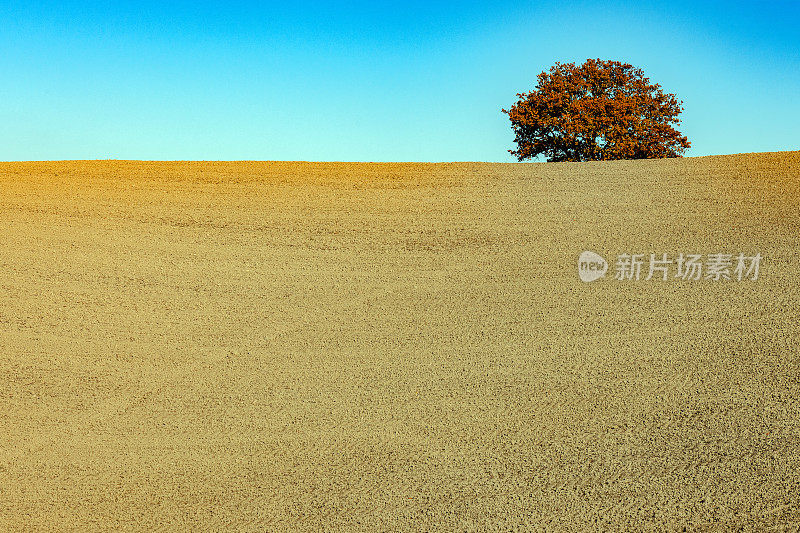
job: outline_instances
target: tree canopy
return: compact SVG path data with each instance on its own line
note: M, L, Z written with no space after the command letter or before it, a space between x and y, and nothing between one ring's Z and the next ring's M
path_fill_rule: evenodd
M540 73L535 91L516 94L520 98L509 110L503 109L510 119L515 135L516 150L508 150L521 161L543 155L550 161L583 161L679 157L690 145L689 140L673 127L681 122L677 116L684 110L674 94L664 93L660 85L651 83L642 70L625 63L590 58L580 66L570 63L557 63L547 72Z

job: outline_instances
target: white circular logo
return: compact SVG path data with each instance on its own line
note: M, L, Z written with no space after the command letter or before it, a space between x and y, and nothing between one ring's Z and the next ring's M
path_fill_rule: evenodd
M608 269L608 263L602 256L590 251L585 251L580 254L578 261L578 274L581 280L585 282L590 282L605 276Z

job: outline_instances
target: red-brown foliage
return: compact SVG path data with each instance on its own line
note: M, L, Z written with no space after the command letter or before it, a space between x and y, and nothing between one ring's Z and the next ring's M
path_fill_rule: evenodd
M589 59L582 65L556 63L548 72L538 74L538 83L534 91L517 95L520 99L508 110L501 110L509 116L516 138L517 150L508 150L521 161L541 155L546 156L548 161L579 161L679 157L690 145L689 140L672 126L681 123L677 117L683 109L674 94L664 94L659 84L651 84L642 70L621 62Z

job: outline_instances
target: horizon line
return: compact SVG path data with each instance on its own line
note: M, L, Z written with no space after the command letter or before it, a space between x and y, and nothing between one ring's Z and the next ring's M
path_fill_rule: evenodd
M800 148L792 150L781 150L757 152L742 152L722 154L711 154L705 155L656 158L627 159L553 162L543 161L489 161L467 160L433 161L379 161L357 160L312 160L248 159L211 159L207 160L183 159L128 159L106 158L89 159L13 160L0 160L0 164L7 163L66 163L87 162L172 163L317 163L340 164L476 164L527 165L533 164L586 163L607 163L623 161L648 161L694 159L730 156L764 154L774 154L800 152Z

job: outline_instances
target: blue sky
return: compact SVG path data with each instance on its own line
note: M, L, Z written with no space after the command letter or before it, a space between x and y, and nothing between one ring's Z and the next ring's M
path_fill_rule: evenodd
M510 161L513 136L507 117L499 111L515 102L517 93L534 89L536 75L554 63L599 58L630 62L685 102L681 130L692 142L691 155L800 149L800 2L704 2L700 1L642 2L349 2L266 3L150 2L0 2L0 160L96 159L402 161Z

